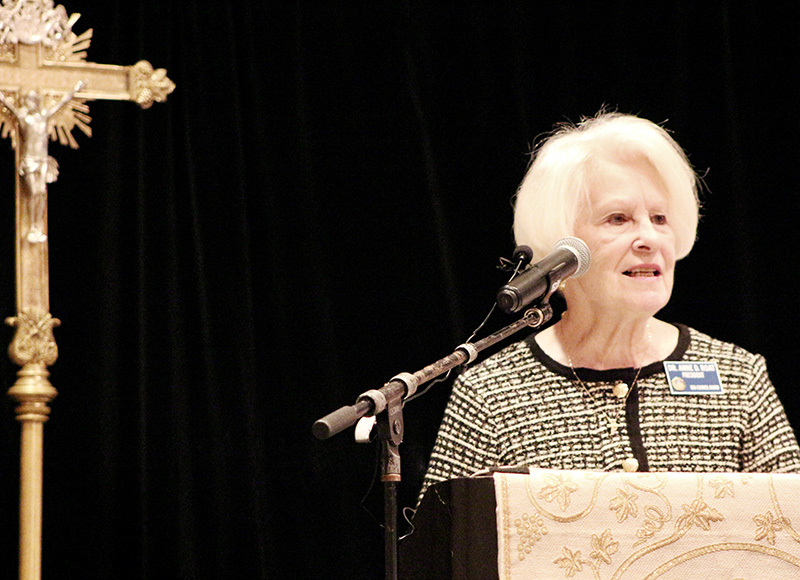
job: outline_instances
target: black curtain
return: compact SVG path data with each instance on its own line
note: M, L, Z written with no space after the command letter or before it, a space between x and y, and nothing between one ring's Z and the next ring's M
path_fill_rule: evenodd
M375 479L376 448L354 443L351 430L321 442L310 435L313 421L402 372L413 372L448 354L479 325L506 277L495 265L513 250L511 199L536 139L561 120L576 120L606 107L666 122L705 180L704 213L695 250L679 264L674 298L662 315L763 354L792 423L800 429L800 402L792 366L799 339L796 273L799 157L798 5L715 2L417 2L314 2L131 0L71 0L65 8L82 15L74 31L94 30L88 61L129 65L143 58L166 70L178 86L167 102L142 111L132 103L91 102L93 138L76 133L80 150L51 145L62 171L50 190L51 312L63 322L55 333L61 354L50 378L59 392L45 428L44 579L373 579L382 577L381 483ZM413 507L450 386L446 381L407 406L400 504ZM0 411L0 578L16 576L19 430L10 400L3 398ZM6 138L0 165L6 203L0 215L3 316L14 315L13 152ZM3 356L4 390L14 384L16 368ZM495 315L486 330L514 320Z

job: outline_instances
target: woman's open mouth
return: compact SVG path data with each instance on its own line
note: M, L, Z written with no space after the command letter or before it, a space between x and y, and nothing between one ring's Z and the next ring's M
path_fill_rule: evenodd
M623 274L630 277L657 277L661 275L661 271L657 268L647 267L639 267L626 270Z

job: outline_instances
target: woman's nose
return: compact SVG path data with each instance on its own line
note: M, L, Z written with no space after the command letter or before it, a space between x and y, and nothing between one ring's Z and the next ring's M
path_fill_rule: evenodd
M658 245L658 235L653 223L649 220L639 222L633 246L635 250L642 251L652 251L656 249Z

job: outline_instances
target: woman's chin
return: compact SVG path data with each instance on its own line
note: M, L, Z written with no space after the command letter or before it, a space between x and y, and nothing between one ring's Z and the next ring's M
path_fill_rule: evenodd
M664 308L667 304L669 300L669 296L666 297L662 296L655 296L648 299L639 299L630 304L630 310L634 312L638 312L644 315L653 316Z

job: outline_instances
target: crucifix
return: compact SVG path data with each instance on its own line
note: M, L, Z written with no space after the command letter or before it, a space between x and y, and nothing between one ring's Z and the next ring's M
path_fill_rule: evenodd
M16 414L21 426L20 471L20 580L39 580L41 576L43 426L50 413L49 404L58 393L49 380L48 367L55 363L58 353L53 330L60 322L49 313L49 240L47 234L47 184L55 182L59 167L47 151L51 139L77 149L78 144L71 131L76 127L91 137L87 101L101 99L134 101L144 109L164 100L176 88L163 69L155 69L145 60L128 67L86 62L92 29L77 35L72 30L80 15L68 15L63 6L54 6L53 0L2 0L0 7L0 137L11 137L16 154L16 315L5 321L16 329L9 350L9 357L20 367L17 380L7 394L18 403Z

